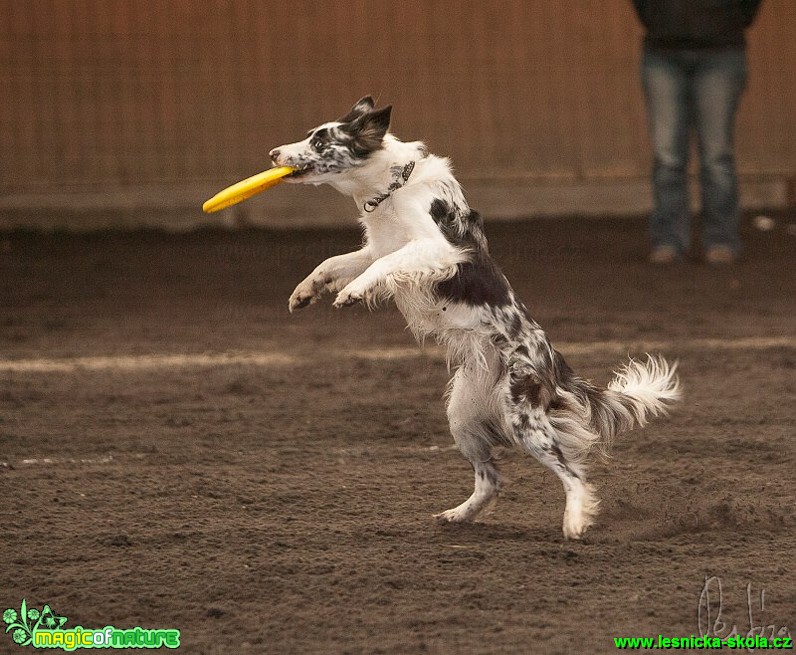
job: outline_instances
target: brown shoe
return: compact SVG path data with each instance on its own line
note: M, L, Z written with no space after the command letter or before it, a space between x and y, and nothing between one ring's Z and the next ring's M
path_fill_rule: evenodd
M731 247L724 245L716 245L708 248L705 254L705 260L708 264L715 265L722 265L735 263L736 257L735 253Z
M668 265L679 261L680 257L677 251L674 247L666 245L655 247L651 252L648 259L649 263L656 265Z

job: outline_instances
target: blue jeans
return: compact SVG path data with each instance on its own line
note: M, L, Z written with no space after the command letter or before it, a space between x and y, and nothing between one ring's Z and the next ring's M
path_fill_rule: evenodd
M650 235L653 246L673 246L681 255L689 248L691 234L687 172L690 132L693 127L698 141L702 208L704 217L703 230L703 243L706 248L718 245L727 245L736 253L740 251L738 228L740 214L734 157L733 134L736 113L747 75L745 51L738 49L715 51L689 50L662 52L645 49L642 60L642 78L648 112L654 159L652 178L655 207L650 218Z

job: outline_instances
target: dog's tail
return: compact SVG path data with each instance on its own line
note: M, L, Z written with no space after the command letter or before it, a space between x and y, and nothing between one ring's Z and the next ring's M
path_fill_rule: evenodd
M681 388L679 379L676 374L677 362L670 364L661 356L648 355L646 361L642 362L632 359L619 370L602 395L604 406L611 408L618 406L630 413L632 420L629 424L623 422L598 426L601 434L610 438L637 425L644 426L650 417L666 414L670 405L681 399Z
M666 414L669 406L681 398L681 386L676 373L677 363L670 364L661 356L648 356L646 361L631 360L616 372L615 376L606 389L602 389L585 380L575 377L569 380L562 394L564 409L552 412L550 420L567 442L568 450L579 458L585 457L593 447L606 458L615 437L636 427L644 426L651 417Z

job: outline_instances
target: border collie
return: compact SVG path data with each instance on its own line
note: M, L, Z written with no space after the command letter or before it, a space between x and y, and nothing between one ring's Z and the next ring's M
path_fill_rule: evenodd
M447 393L447 415L454 440L475 471L475 489L463 504L435 516L442 522L469 522L496 499L502 485L493 450L499 446L518 448L534 456L561 479L567 496L562 528L565 538L578 539L593 522L599 505L591 485L585 481L585 459L593 451L606 457L612 438L660 414L681 395L675 367L662 358L649 356L645 361L629 360L605 389L577 376L531 316L489 254L482 219L468 204L447 160L428 153L422 142L402 142L388 132L392 106L376 109L371 96L359 100L344 117L312 129L304 140L273 149L270 154L275 165L297 168L288 181L317 185L326 183L354 199L361 211L360 220L364 228L364 245L355 252L334 256L323 262L298 285L289 300L290 312L315 302L326 293L336 294L335 308L360 302L372 307L377 301L392 298L419 342L430 335L447 348L449 365L455 370Z

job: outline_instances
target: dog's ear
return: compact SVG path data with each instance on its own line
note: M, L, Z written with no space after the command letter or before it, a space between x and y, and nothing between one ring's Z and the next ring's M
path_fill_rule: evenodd
M367 112L354 120L347 126L346 130L353 138L356 150L366 153L374 151L381 147L382 141L390 126L392 106L389 105L381 109Z
M372 97L368 95L357 101L348 113L339 119L339 122L343 123L347 123L352 121L375 107L375 103Z

